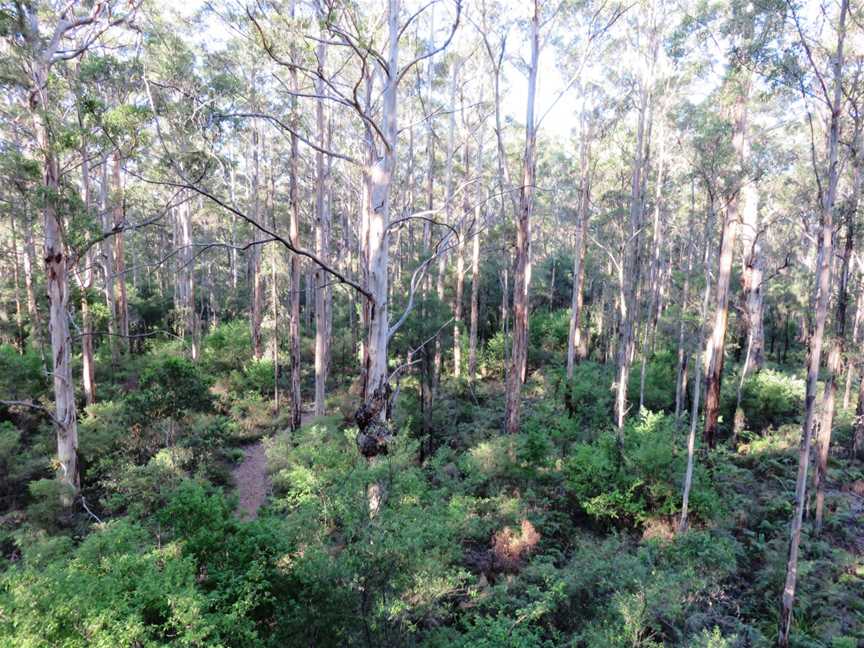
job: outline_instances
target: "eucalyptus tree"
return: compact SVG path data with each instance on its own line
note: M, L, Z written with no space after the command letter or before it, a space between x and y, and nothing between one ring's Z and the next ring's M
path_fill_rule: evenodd
M846 22L849 9L849 0L841 0L836 26L836 47L828 53L830 71L823 70L815 61L812 49L798 16L793 11L793 19L810 66L810 80L816 87L816 94L827 113L828 130L825 143L824 169L816 171L820 219L817 270L814 280L815 294L815 307L814 326L809 339L804 416L799 454L793 514L790 526L790 538L785 580L781 599L778 646L786 648L789 644L798 571L798 560L806 499L807 476L816 410L816 396L825 328L831 289L831 279L834 250L834 214L840 170L839 150L843 95L844 46L846 38ZM806 101L805 83L802 79L801 86Z
M14 57L20 84L26 89L26 103L32 120L35 143L42 158L44 201L42 208L44 236L43 255L49 304L49 332L55 408L52 414L57 441L58 477L65 488L62 501L69 506L79 487L77 416L71 362L72 341L67 314L70 266L74 263L66 237L67 225L62 208L64 194L62 173L57 151L58 124L54 121L57 105L63 98L51 94L57 83L52 78L52 69L76 59L99 44L109 30L130 22L139 6L137 2L96 2L84 8L75 3L47 2L15 3L4 33L5 48L8 54Z

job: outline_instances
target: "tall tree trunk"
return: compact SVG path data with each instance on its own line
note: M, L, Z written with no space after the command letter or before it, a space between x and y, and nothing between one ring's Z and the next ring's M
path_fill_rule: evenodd
M814 524L817 533L821 532L824 514L825 486L827 478L827 468L835 408L835 404L838 381L842 372L842 365L844 352L848 303L848 289L850 266L854 245L854 212L846 212L846 237L839 277L839 286L834 321L834 334L829 343L829 351L827 361L827 371L821 405L821 417L816 442L817 455L814 474L814 489L816 494Z
M463 309L464 279L464 240L465 228L461 224L459 229L459 239L456 252L456 281L453 311L454 315L453 336L453 361L454 365L453 374L455 378L459 378L461 374L462 357L461 338L461 333L463 326ZM467 132L464 144L464 171L466 184L470 179L470 148L468 144ZM469 192L464 191L463 209L464 213L462 223L467 222L468 214L471 209Z
M290 303L289 326L290 362L290 389L291 419L293 428L298 429L301 424L301 410L302 404L301 393L300 320L301 261L297 254L290 254ZM290 140L289 181L289 204L290 208L289 237L294 246L300 246L299 224L300 216L299 191L299 153L297 136L292 132ZM293 92L299 91L299 87L296 67L290 70L290 84ZM296 96L291 98L291 117L295 122L298 117ZM293 19L296 9L296 0L292 0L290 12Z
M52 357L50 368L53 380L55 407L53 415L57 444L58 479L66 487L60 498L63 505L70 507L80 488L78 461L78 445L77 416L71 362L71 340L67 312L69 290L68 257L56 201L60 191L58 163L47 117L49 108L48 91L49 64L51 52L47 60L41 54L33 69L33 82L30 95L30 109L37 141L43 157L43 185L46 195L43 217L44 239L43 254L46 276L46 287L49 304L49 334Z
M628 406L627 392L632 356L634 319L636 314L637 298L639 243L639 235L641 230L644 203L643 194L645 169L647 161L647 118L649 110L650 92L647 79L641 79L640 84L640 94L635 151L631 177L631 190L629 214L629 226L624 235L623 255L618 268L619 294L618 298L619 318L617 359L615 413L619 445L623 444L623 429Z
M536 128L534 115L539 53L539 0L534 0L530 31L531 62L528 72L528 90L526 116L526 132L523 164L522 185L520 189L519 209L517 213L513 300L514 320L510 370L507 377L505 427L508 434L516 434L520 428L522 384L525 380L527 365L529 288L531 272L530 261L530 221L534 202L536 163Z
M445 193L444 220L447 225L451 225L453 220L453 194L454 176L453 172L455 148L456 102L456 93L460 64L459 60L453 60L451 67L451 79L449 95L449 106L448 127L445 175ZM444 283L446 275L447 253L443 252L438 256L436 283L436 293L439 303L444 303ZM435 340L433 399L436 393L441 374L442 358L442 345L440 331ZM448 232L441 244L442 249L447 248L450 236Z
M860 348L862 342L861 337L861 321L864 314L864 286L859 286L858 291L858 296L856 300L856 309L851 336L852 348L856 349ZM847 364L843 403L843 409L849 409L851 402L851 396L852 386L856 371L856 362L849 360Z
M119 363L120 340L118 336L116 313L116 295L115 286L117 279L114 260L114 244L111 238L105 238L102 242L100 248L101 266L103 277L103 292L108 314L107 320L108 338L112 361L112 367L116 368ZM109 197L108 160L107 156L102 159L100 166L100 205L103 231L109 231L113 226L113 216L109 209L110 201Z
M253 359L261 360L263 354L262 335L261 330L263 318L264 302L264 280L261 269L262 261L262 247L256 245L251 248L249 256L249 279L251 291L250 308L250 329ZM260 193L261 189L260 176L260 153L263 149L262 142L262 136L256 124L252 131L252 172L250 189L252 205L252 217L256 223L261 223Z
M717 440L722 375L725 357L725 346L732 265L740 218L739 212L742 188L747 181L743 174L749 158L748 119L750 86L751 82L750 74L739 70L733 78L735 84L736 98L733 119L732 144L741 170L728 201L721 237L722 242L717 275L713 332L709 343L712 349L710 359L706 390L704 438L709 448L714 448Z
M568 381L572 380L575 362L585 358L587 350L582 331L582 317L585 269L584 271L587 232L590 204L590 145L591 131L587 127L588 122L583 109L580 154L580 184L575 227L573 278L566 364L566 375Z
M809 344L805 402L805 411L800 448L793 517L790 527L790 543L785 582L781 602L778 644L779 648L788 648L792 622L792 614L797 580L798 558L806 496L807 472L810 459L811 438L816 411L815 402L825 326L831 289L831 270L833 254L833 215L839 175L838 148L842 103L842 91L843 51L846 32L845 26L849 0L841 0L836 54L832 62L833 89L827 146L828 160L825 183L821 192L821 228L816 281L816 302L815 325Z
M192 206L191 201L187 200L176 210L177 216L177 243L181 251L180 258L181 266L178 273L177 284L177 292L181 334L189 344L189 350L192 360L198 360L198 335L197 316L195 305L194 267L195 259L192 236Z
M710 264L711 248L710 244L713 218L713 199L709 205L704 234L703 260L704 278L704 288L697 332L695 367L693 374L692 401L687 450L687 460L682 491L682 508L678 526L678 533L684 533L688 527L689 497L692 486L692 482L695 460L695 452L696 432L698 423L699 405L703 384L707 377L707 371L713 349L708 345L706 351L708 355L704 368L700 366L702 362L702 351L706 334L705 325L710 297Z
M686 377L689 354L685 344L686 314L689 301L690 278L693 268L693 247L690 241L685 241L684 244L687 248L687 265L682 290L680 306L676 378L676 392L675 415L676 420L680 420L680 418L686 395ZM695 214L695 181L691 179L691 197L689 229L692 230Z
M19 353L24 354L24 346L23 309L21 301L21 293L19 263L19 256L16 220L14 210L10 210L9 217L10 215L12 258L15 308L16 336Z
M481 208L479 201L475 208L475 231L472 241L472 249L471 274L472 278L471 295L471 302L468 367L469 381L473 383L476 379L479 311L479 290L480 276L479 269L481 226Z
M764 310L763 291L764 261L762 252L759 211L759 192L754 180L747 180L741 188L742 214L742 229L741 236L744 253L742 275L742 296L745 332L749 354L745 364L742 368L742 375L760 371L764 364Z
M116 300L116 315L122 348L128 353L130 347L128 303L127 299L124 238L124 233L121 229L113 236L114 246L114 259L115 273L118 278L117 284L118 290ZM116 150L113 156L113 177L114 187L113 216L114 228L122 228L124 221L124 194L121 176L121 160L120 151Z
M28 316L30 323L31 336L36 342L41 352L44 350L44 335L41 317L38 309L37 302L34 270L35 260L35 248L33 230L33 222L29 210L29 201L25 200L25 204L28 208L24 225L23 238L23 248L22 263L26 296Z
M662 271L662 259L664 240L664 235L662 213L663 187L666 156L666 143L662 127L665 122L661 121L660 136L660 150L658 160L657 182L655 192L652 245L653 249L649 280L649 300L647 318L641 353L640 382L639 404L640 410L644 407L644 403L647 363L659 317L659 311L661 299Z
M331 290L329 286L329 279L324 271L316 267L315 280L315 379L315 396L314 411L316 416L324 416L325 410L326 384L330 352L331 314ZM315 155L316 175L316 228L315 232L316 254L323 263L329 263L330 252L331 218L328 200L329 170L325 162L323 153L319 150ZM328 139L323 100L316 102L316 122L319 144L323 148L327 147ZM326 47L322 39L317 46L318 65L323 69L326 63ZM326 95L326 88L322 79L317 79L316 84L316 93L322 97Z
M86 405L91 405L95 403L95 368L93 338L93 323L88 300L88 294L93 282L93 276L91 255L88 251L78 263L75 271L78 281L80 292L80 303L82 322L81 340L82 354L82 380ZM92 207L92 198L90 180L90 168L86 149L82 149L81 153L82 189L82 200L89 217Z

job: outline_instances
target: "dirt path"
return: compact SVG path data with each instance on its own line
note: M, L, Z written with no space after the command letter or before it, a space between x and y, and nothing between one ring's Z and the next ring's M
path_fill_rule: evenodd
M239 499L237 514L242 520L251 520L255 519L269 492L270 482L266 469L266 456L263 442L259 441L245 449L243 461L232 471L237 490Z
M270 481L267 470L265 446L263 440L245 448L243 460L232 472L239 499L238 506L236 513L241 520L256 520L259 509L265 502L270 490ZM308 413L301 413L301 425L306 425L313 417Z

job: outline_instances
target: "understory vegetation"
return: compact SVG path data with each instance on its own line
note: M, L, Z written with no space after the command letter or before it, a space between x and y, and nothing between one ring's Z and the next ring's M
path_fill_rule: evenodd
M677 420L670 409L667 354L657 353L647 370L649 402L661 407L630 418L619 447L610 414L604 366L586 361L568 384L561 369L562 341L548 341L546 363L530 374L524 427L518 435L501 434L502 384L493 371L475 386L453 379L443 382L435 414L424 424L415 410L416 383L405 379L394 422L398 430L388 455L372 465L355 452L355 429L339 414L309 421L294 433L266 395L271 386L249 354L248 327L228 321L204 338L201 361L193 365L171 344L153 342L120 372L99 364L113 395L86 410L80 424L86 511L71 513L61 507L51 466L52 438L49 422L31 409L8 408L0 432L2 574L0 578L0 646L20 648L43 646L465 646L761 646L771 644L777 621L777 593L782 582L799 432L800 380L785 367L766 369L746 382L742 404L749 425L737 448L714 452L697 464L691 496L691 530L675 533L686 459L687 417ZM848 458L849 435L840 430L831 463L827 529L819 536L808 537L801 567L795 646L852 647L864 639L864 517L860 498L848 486L864 484L864 468ZM263 438L273 493L254 521L239 520L231 473L249 443ZM3 375L47 398L37 357L2 350ZM371 483L383 483L386 502L371 520L365 499ZM333 402L349 410L348 383L334 391ZM576 415L567 414L565 392Z
M0 648L864 648L864 0L0 0Z

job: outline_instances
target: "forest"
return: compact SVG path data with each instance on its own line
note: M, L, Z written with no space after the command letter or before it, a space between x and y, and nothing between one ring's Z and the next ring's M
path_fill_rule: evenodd
M0 648L306 647L417 648L863 648L864 642L864 213L864 3L848 0L0 0Z

